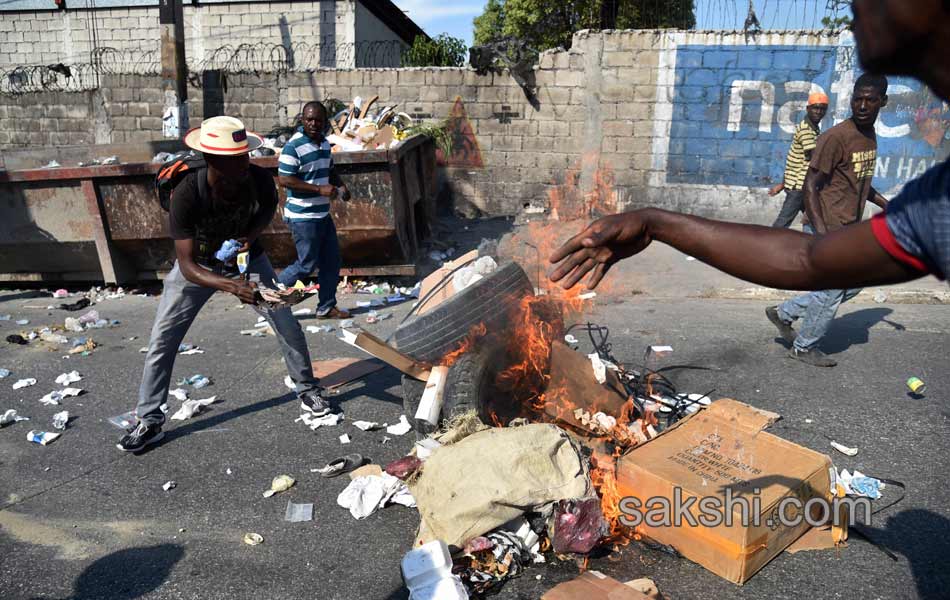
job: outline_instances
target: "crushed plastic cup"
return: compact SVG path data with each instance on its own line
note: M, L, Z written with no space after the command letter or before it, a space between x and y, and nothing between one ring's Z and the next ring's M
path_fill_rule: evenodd
M81 324L87 325L91 323L94 323L100 320L100 316L97 310L91 310L79 317L78 320Z
M45 446L51 443L61 436L61 433L32 430L27 433L27 440L31 442Z
M254 533L246 533L243 538L244 543L248 545L254 546L263 543L264 539L260 534Z
M177 483L174 481L168 481L162 486L163 490L167 492L177 487Z
M39 335L41 340L51 343L58 344L65 344L69 342L68 338L65 336L57 334L50 332L44 332Z
M8 370L3 368L0 368L0 379L5 378L11 375L11 371Z
M0 427L4 426L21 421L26 421L30 419L19 415L15 409L10 409L1 414L0 415Z
M69 420L69 411L61 411L53 415L53 427L58 430L65 430Z
M67 331L76 332L76 333L81 332L84 330L82 323L77 318L71 317L67 317L64 322L64 326Z
M20 326L28 325L30 321L27 319L21 319L16 321L16 324Z

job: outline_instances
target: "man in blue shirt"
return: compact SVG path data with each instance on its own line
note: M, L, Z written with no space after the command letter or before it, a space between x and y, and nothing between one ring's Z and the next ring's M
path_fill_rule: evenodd
M569 240L549 257L557 265L549 277L569 289L587 275L586 287L594 289L614 263L643 251L653 240L659 240L730 274L755 283L784 289L817 290L897 283L916 279L929 273L945 280L950 274L950 160L946 160L906 186L883 213L868 221L851 224L823 235L809 235L789 230L717 221L653 208L647 208L601 218ZM950 71L947 67L947 57L950 52L950 0L853 0L852 8L854 15L853 29L861 63L867 72L888 75L912 75L925 83L944 101L950 100Z
M330 145L324 135L327 122L327 110L320 102L312 101L305 104L302 115L302 126L284 146L279 160L278 181L288 192L282 215L293 235L298 256L295 262L282 271L277 281L291 287L298 280L307 278L317 270L318 296L319 300L316 314L318 318L335 319L350 318L349 312L337 308L336 292L341 264L340 252L335 226L329 211L331 200L338 198L348 201L350 194L344 183L334 171Z

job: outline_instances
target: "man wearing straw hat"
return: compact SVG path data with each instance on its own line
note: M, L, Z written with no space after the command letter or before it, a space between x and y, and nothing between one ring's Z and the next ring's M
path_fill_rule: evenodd
M231 293L263 315L276 333L277 341L303 409L322 415L331 411L313 372L306 341L299 324L288 307L277 310L257 308L255 285L242 279L234 266L218 259L215 254L225 241L234 239L242 244L241 250L250 253L247 274L269 284L276 279L276 275L257 238L272 219L278 204L276 188L272 177L267 170L250 164L248 153L262 145L261 137L247 131L241 121L232 117L220 116L206 120L186 134L185 145L203 153L207 166L188 175L175 187L169 212L169 232L174 241L177 261L164 281L163 291L151 334L136 410L137 426L118 441L117 448L127 452L137 452L162 439L165 417L160 407L166 401L175 359L180 344L198 312L216 290Z
M779 213L771 227L788 228L799 214L804 211L804 183L812 153L816 147L820 128L820 123L827 111L829 102L828 96L822 92L816 92L809 95L806 111L806 118L801 121L797 127L787 154L783 181L769 190L769 195L774 196L784 189L786 197Z

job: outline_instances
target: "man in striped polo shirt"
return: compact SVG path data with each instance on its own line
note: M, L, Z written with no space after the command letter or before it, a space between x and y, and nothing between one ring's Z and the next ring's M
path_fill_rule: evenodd
M774 196L784 189L786 197L779 214L772 225L773 227L786 228L792 224L800 212L804 211L804 182L812 152L816 148L820 127L820 123L826 114L829 102L827 95L823 93L813 93L808 97L807 116L797 127L787 154L784 176L784 181L770 189L769 195Z
M320 102L312 101L305 104L302 115L302 125L283 148L279 161L278 182L286 188L287 199L283 211L283 218L288 224L294 239L298 256L296 261L283 270L278 279L280 283L291 286L298 280L308 278L316 270L319 287L317 317L331 319L350 318L349 313L336 307L336 292L341 264L340 252L335 226L329 213L330 201L338 197L345 201L349 199L350 194L344 183L334 171L330 145L324 135L327 122L327 110Z

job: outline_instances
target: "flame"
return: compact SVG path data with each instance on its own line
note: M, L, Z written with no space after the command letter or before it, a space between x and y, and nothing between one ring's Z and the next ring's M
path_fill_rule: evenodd
M591 481L601 499L601 507L604 517L609 525L609 532L605 542L620 546L626 546L633 539L638 539L636 532L632 529L622 524L620 505L623 496L620 492L616 477L617 460L622 450L618 445L611 455L597 454L592 460Z
M453 351L445 355L440 364L446 366L450 366L456 362L461 356L472 349L478 341L486 335L487 329L485 323L478 323L470 328L469 332L457 348Z

